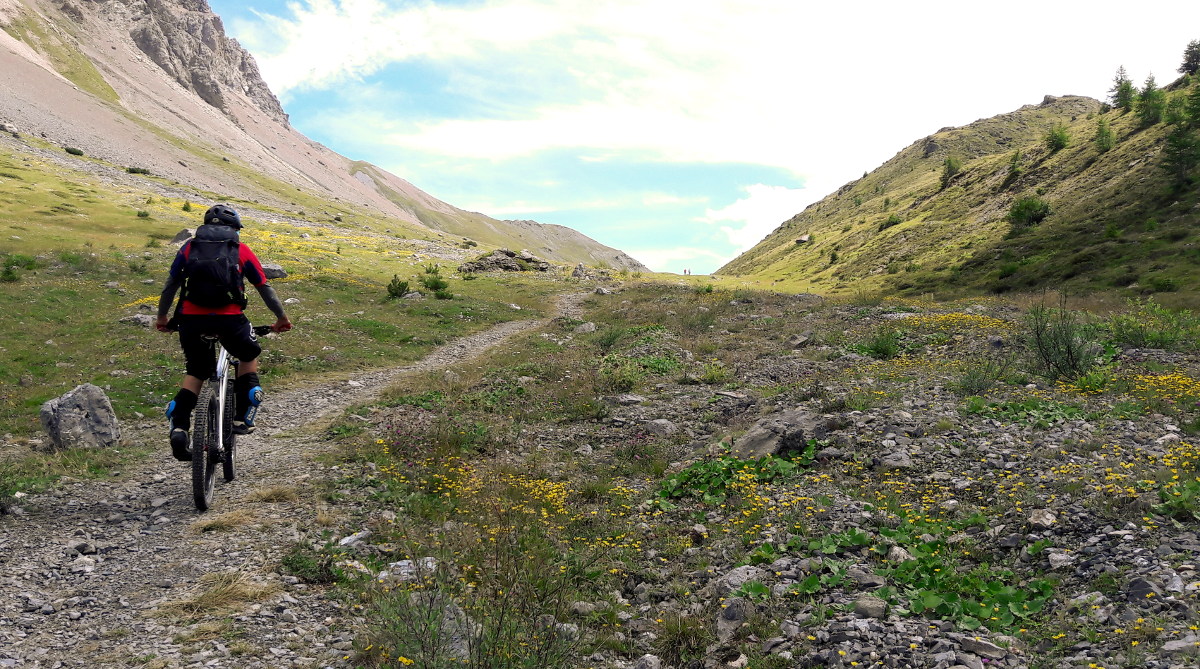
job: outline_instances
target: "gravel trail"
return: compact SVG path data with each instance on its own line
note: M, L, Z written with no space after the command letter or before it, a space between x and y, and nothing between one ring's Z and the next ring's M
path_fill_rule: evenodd
M545 319L509 322L451 342L412 365L356 375L350 380L269 395L257 434L239 439L239 479L229 483L218 480L212 510L200 515L192 505L188 465L171 459L163 430L143 431L133 439L161 440L163 448L152 457L104 480L70 480L50 491L23 498L16 513L0 517L0 667L36 668L120 666L155 667L347 667L346 657L352 655L354 616L328 589L311 586L278 571L280 558L301 535L301 528L313 528L321 509L313 491L329 470L311 461L324 447L318 425L348 407L368 401L401 377L464 363L514 336L547 323ZM557 307L560 314L576 313L583 294L564 297ZM223 587L233 601L221 607L210 601ZM228 522L228 527L203 528L203 524Z

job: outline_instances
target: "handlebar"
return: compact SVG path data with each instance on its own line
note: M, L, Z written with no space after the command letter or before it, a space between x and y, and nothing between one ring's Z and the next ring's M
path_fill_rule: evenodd
M256 336L265 336L273 331L273 327L270 325L260 325L258 326L254 326L253 330Z

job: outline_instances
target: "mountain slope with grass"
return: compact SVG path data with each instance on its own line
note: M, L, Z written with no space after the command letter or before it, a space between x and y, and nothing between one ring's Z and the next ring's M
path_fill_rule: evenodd
M299 218L355 215L385 220L408 236L459 244L468 240L488 246L522 248L555 261L644 270L636 260L568 228L499 220L444 203L383 169L343 157L297 132L261 77L251 55L224 34L222 23L204 1L51 2L47 0L0 0L0 125L32 148L47 146L76 149L85 157L140 170L143 176L190 189L195 200L243 200L280 208Z
M907 147L886 163L789 219L751 249L718 270L719 275L743 278L764 286L831 294L873 290L893 294L940 294L998 293L1064 287L1081 291L1121 290L1130 294L1184 291L1193 294L1200 251L1197 245L1198 195L1195 161L1185 169L1182 179L1165 168L1171 134L1200 121L1179 115L1200 85L1200 79L1185 77L1164 92L1162 119L1147 124L1139 112L1113 109L1085 96L1046 97L1042 102L959 128L946 128Z

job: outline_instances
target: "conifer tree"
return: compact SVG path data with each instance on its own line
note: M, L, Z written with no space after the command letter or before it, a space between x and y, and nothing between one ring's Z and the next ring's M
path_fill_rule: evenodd
M1132 82L1127 75L1125 68L1121 65L1118 69L1114 79L1114 84L1109 92L1113 107L1120 109L1126 112L1133 110L1137 92Z
M1157 87L1154 75L1150 74L1145 81L1143 88L1140 92L1137 105L1137 112L1143 126L1150 126L1162 121L1167 101L1165 91Z
M1185 106L1185 113L1188 119L1187 126L1194 128L1200 128L1200 83L1193 85Z
M1191 174L1200 164L1200 136L1181 125L1175 127L1167 137L1163 149L1163 159L1161 165L1171 176L1175 185L1180 188L1191 182Z
M1100 117L1097 131L1094 137L1094 141L1099 151L1105 152L1111 149L1115 146L1115 136L1109 125L1108 118Z
M1185 49L1182 63L1178 71L1186 75L1195 75L1200 69L1200 40L1192 40Z

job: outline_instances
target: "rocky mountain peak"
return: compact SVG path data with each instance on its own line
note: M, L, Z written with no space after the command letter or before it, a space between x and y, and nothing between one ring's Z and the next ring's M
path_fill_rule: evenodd
M183 87L193 92L210 105L228 113L226 97L230 92L239 92L270 117L286 125L288 118L281 105L262 78L254 58L236 40L226 36L220 17L213 13L206 0L93 0L90 4L98 7L108 20L124 22L135 45Z

